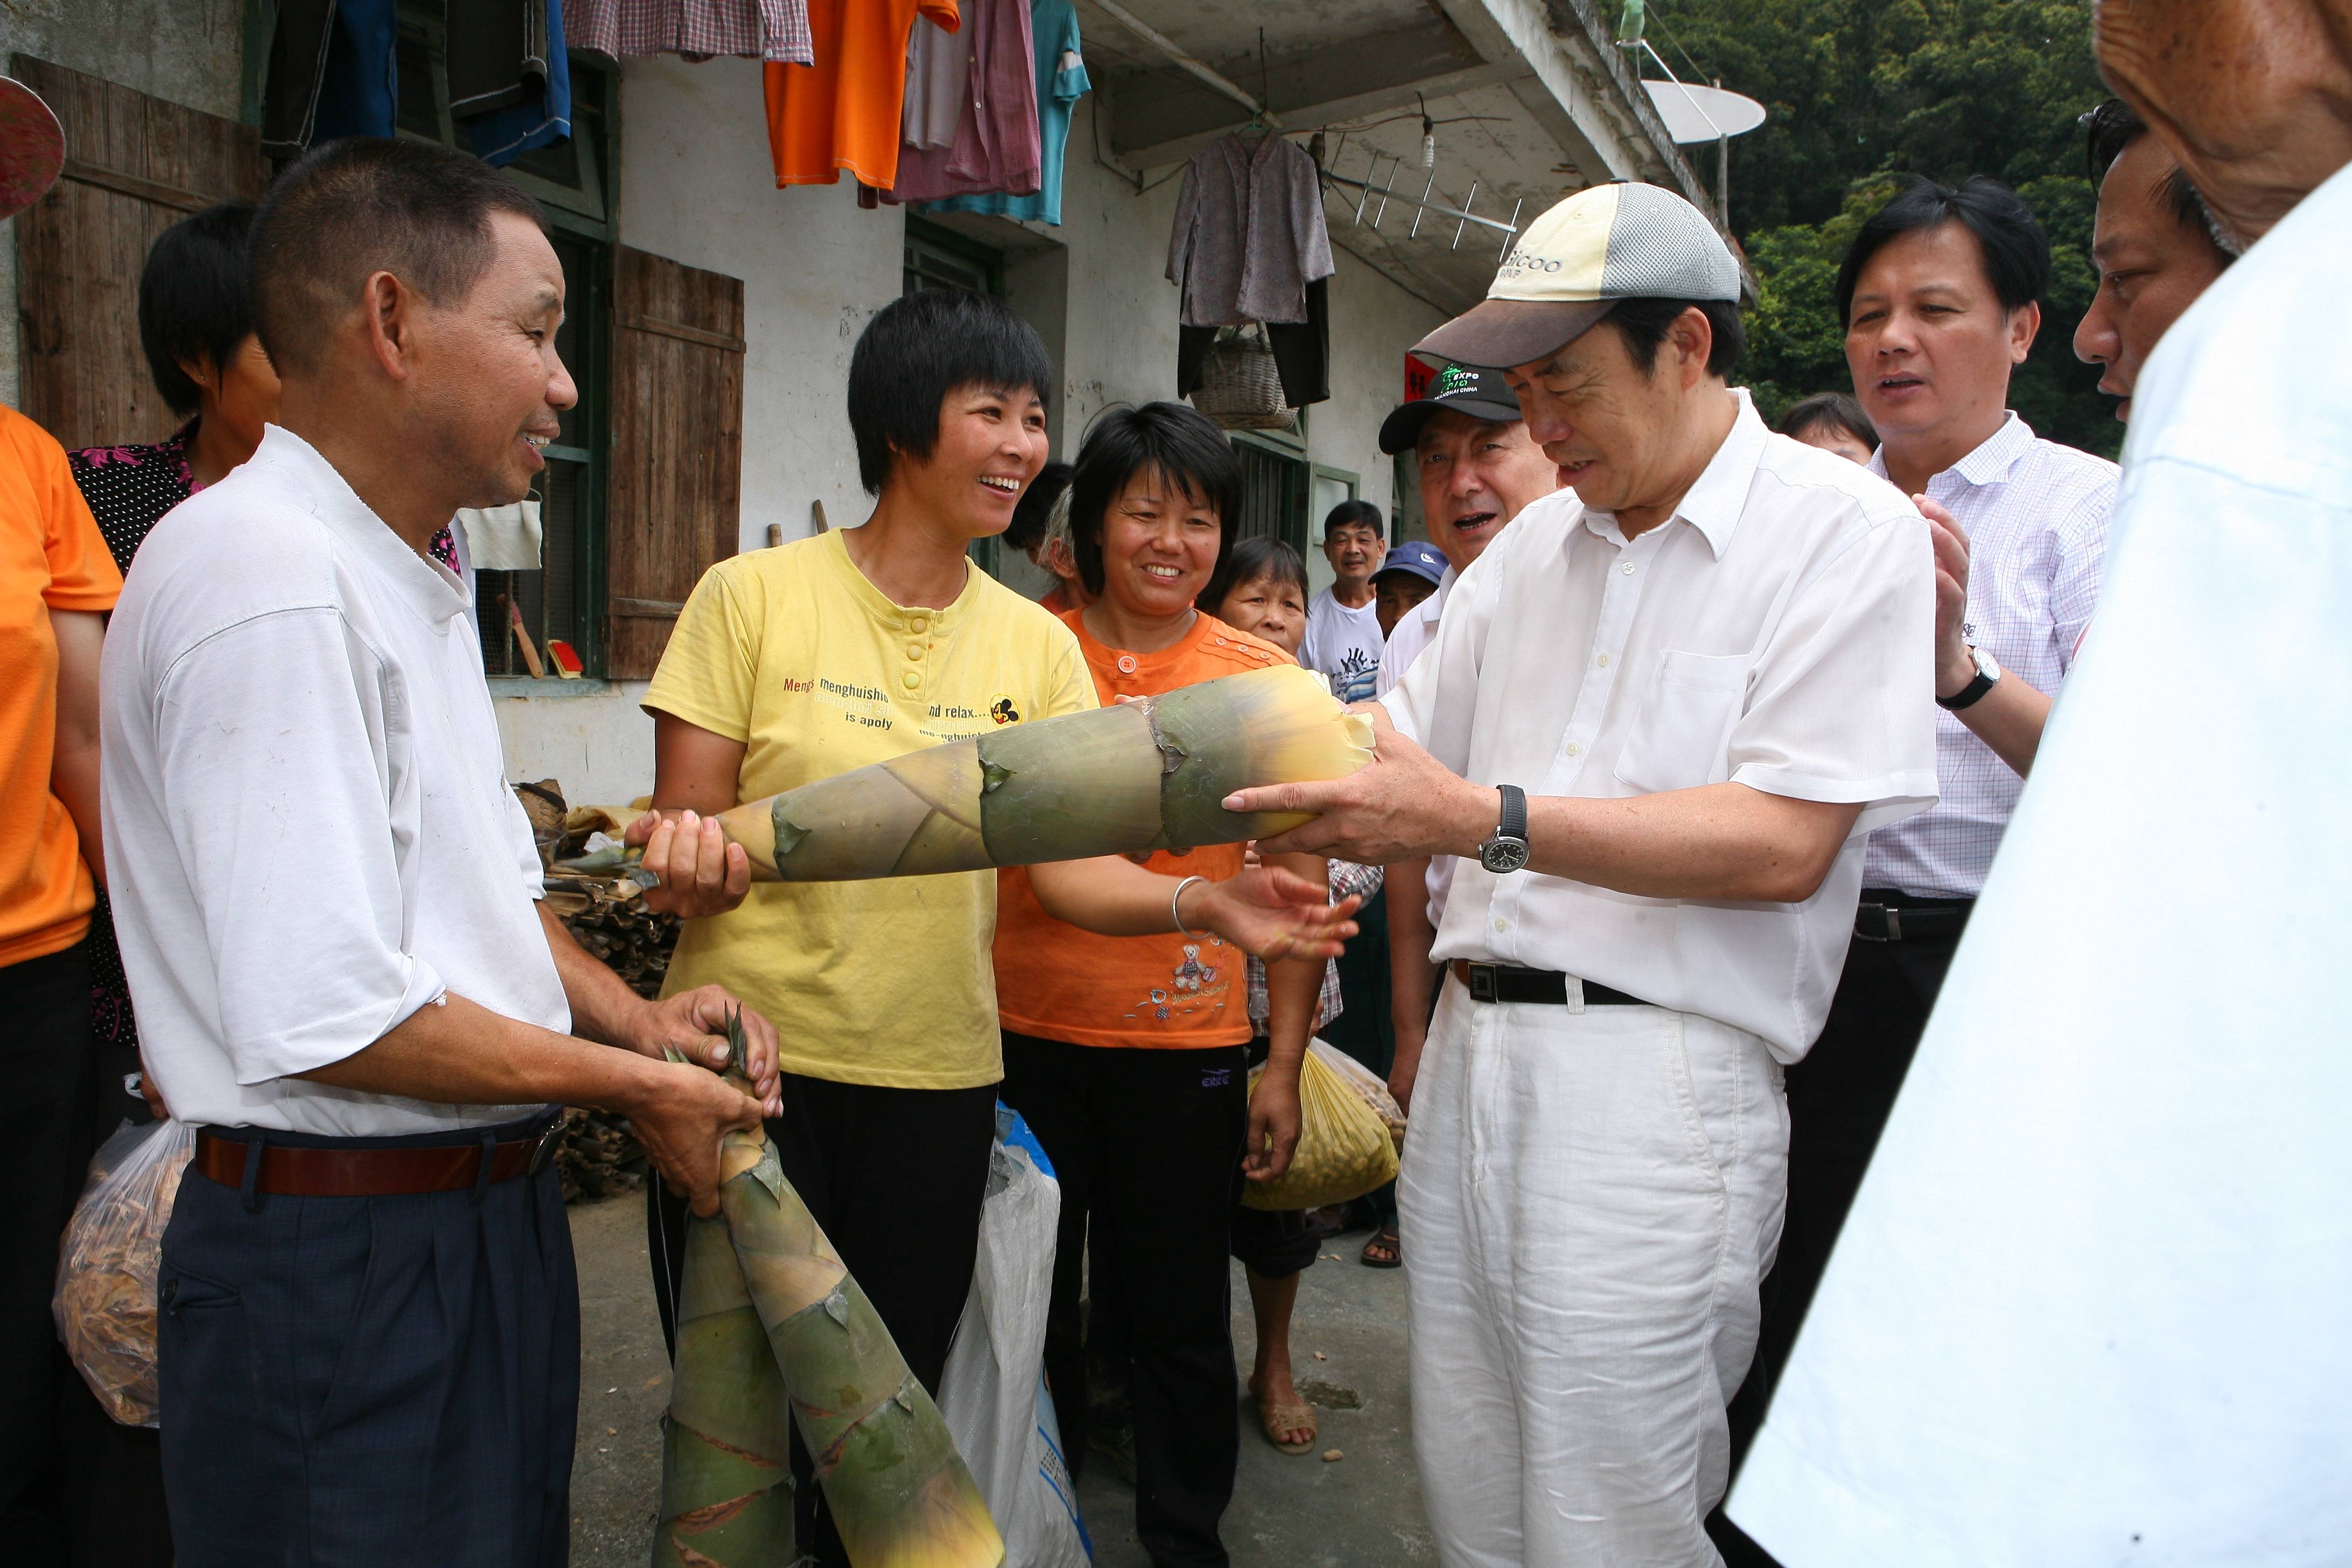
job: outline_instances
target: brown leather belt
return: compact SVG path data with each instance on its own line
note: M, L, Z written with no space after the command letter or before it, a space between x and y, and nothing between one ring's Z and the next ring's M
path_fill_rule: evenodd
M1505 964L1454 960L1447 966L1475 1002L1566 1005L1568 976L1560 973L1530 970ZM1587 979L1580 984L1585 1005L1647 1005L1641 999Z
M254 1191L268 1195L376 1197L457 1191L534 1174L551 1159L560 1122L540 1137L496 1143L490 1153L487 1182L482 1172L483 1148L478 1144L399 1148L321 1148L263 1145ZM191 1168L233 1190L244 1188L249 1144L199 1130Z

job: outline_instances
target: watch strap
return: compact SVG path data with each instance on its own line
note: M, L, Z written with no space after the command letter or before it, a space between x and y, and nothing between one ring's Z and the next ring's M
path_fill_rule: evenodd
M1969 707L1979 700L1997 684L1999 678L1998 668L1989 673L1984 667L1987 659L1973 647L1970 651L1977 666L1977 674L1969 683L1948 698L1939 696L1934 697L1937 706L1945 710L1956 712Z
M1501 813L1497 837L1526 841L1528 816L1525 793L1519 786L1506 784L1498 786L1501 801Z

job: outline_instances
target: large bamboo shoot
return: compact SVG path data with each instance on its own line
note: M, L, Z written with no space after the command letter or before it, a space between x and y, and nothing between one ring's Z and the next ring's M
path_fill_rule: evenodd
M1005 1551L993 1521L929 1394L914 1377L881 1321L788 1181L762 1131L730 1133L721 1154L720 1215L691 1221L679 1303L672 1401L665 1425L663 1493L653 1557L656 1568L778 1568L793 1560L787 1404L854 1568L1001 1568Z
M717 817L727 837L746 847L755 879L835 880L929 874L1221 844L1274 836L1308 819L1300 814L1230 814L1220 802L1239 787L1346 777L1370 759L1370 719L1345 711L1313 673L1286 664L1205 682L1127 704L1022 724L913 752L732 808ZM625 857L609 851L606 863L568 862L581 871L620 871Z

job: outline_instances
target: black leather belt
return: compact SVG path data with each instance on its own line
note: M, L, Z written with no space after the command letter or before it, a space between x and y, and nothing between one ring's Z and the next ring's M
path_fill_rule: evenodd
M1466 987L1474 1001L1492 1003L1567 1004L1569 976L1561 973L1531 970L1506 964L1457 960L1449 964L1454 976ZM1648 1005L1639 998L1586 979L1581 984L1585 1005Z
M1866 895L1858 906L1855 920L1855 936L1858 940L1879 942L1957 938L1964 929L1973 907L1974 900L1908 900L1898 903L1881 898L1874 900Z

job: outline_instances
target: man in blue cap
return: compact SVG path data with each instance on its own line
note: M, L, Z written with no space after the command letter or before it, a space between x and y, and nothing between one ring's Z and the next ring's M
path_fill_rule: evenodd
M1415 541L1399 544L1389 552L1381 566L1370 579L1375 596L1376 613L1383 639L1390 636L1405 615L1431 598L1444 583L1451 566L1440 551L1425 542Z

